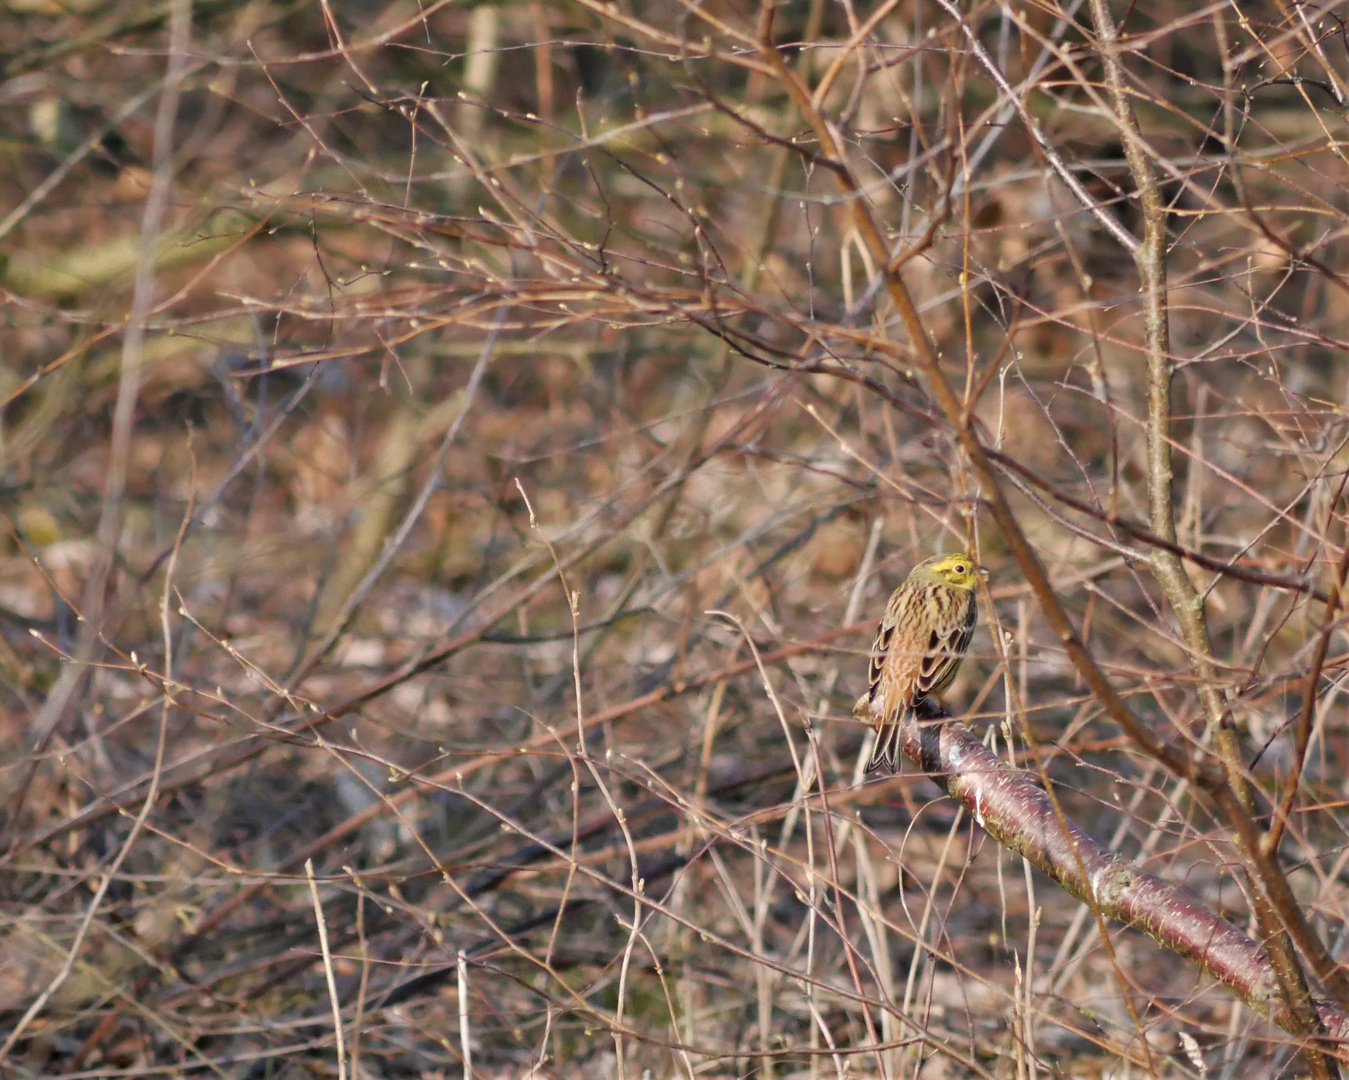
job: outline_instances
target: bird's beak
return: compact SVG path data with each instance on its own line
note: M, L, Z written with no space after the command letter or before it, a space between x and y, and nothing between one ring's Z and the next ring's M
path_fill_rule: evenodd
M983 579L987 580L990 573L988 569L984 567L980 566L978 569L978 573Z

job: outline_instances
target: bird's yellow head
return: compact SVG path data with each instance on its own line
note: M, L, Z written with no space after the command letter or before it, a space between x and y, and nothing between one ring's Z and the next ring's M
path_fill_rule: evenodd
M914 568L914 574L923 573L935 582L959 589L972 590L976 587L979 578L984 572L968 552L949 552L926 560Z

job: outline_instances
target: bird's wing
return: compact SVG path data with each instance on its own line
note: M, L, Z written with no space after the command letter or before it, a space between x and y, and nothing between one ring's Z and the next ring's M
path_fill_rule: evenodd
M871 649L868 676L869 687L868 696L874 700L884 667L885 659L895 628L895 622L887 614L880 623Z
M885 665L888 669L888 676L882 680L878 675L878 682L873 695L873 713L877 720L883 723L897 718L903 710L916 702L922 695L918 690L922 667L925 662L925 656L900 634L898 639L890 638L885 656Z
M914 704L945 688L953 678L972 637L976 607L972 602L969 606L970 614L962 624L944 634L934 630L930 636L927 649L920 661L915 684Z

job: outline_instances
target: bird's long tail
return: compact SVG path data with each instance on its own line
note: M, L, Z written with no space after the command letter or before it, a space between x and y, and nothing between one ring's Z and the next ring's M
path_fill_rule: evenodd
M879 727L867 767L868 772L883 768L891 772L897 772L899 767L899 755L902 729L912 716L912 709L903 709L899 715L882 723Z

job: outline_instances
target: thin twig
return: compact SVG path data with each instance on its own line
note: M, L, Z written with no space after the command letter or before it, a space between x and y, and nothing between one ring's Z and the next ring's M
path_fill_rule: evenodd
M336 984L328 938L327 926L315 878L312 859L305 859L305 871L316 921L330 1003L334 1024L339 1080L346 1080L346 1058L341 1007Z

